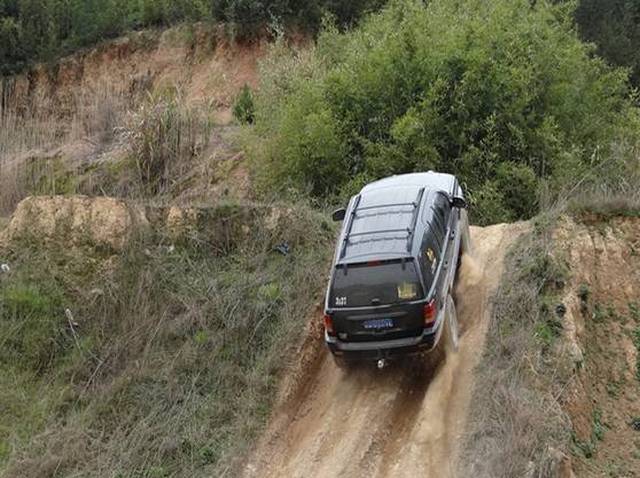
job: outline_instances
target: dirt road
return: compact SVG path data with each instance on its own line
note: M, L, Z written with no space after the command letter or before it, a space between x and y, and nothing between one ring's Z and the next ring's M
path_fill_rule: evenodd
M473 370L481 355L490 314L490 300L501 276L504 255L509 245L526 226L521 224L472 228L473 256L464 259L456 292L458 315L462 332L459 352L447 358L435 371L430 367L407 367L403 363L393 364L381 372L370 366L344 372L337 368L323 347L315 328L301 353L300 363L293 379L285 380L286 394L281 399L268 428L244 472L246 478L269 477L404 477L428 476L455 477L455 463L473 383Z

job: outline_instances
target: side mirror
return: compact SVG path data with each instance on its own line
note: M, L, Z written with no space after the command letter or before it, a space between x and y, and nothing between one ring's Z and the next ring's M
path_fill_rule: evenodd
M458 196L454 196L451 201L453 207L455 207L460 209L464 209L468 206L466 201L462 197Z
M332 213L332 217L333 221L340 222L338 221L343 221L346 215L346 210L345 208L341 208L336 210Z

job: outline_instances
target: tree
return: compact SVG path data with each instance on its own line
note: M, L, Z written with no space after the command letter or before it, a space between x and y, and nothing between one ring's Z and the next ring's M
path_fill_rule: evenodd
M22 45L22 32L20 24L12 17L0 18L0 64L5 71L0 71L0 73L11 73L11 69L18 67L24 63L26 59Z

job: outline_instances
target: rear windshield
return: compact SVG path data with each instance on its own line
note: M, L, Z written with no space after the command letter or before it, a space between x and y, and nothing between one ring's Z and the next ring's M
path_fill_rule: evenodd
M349 265L346 269L343 265L336 267L329 299L329 307L335 308L346 307L359 307L377 305L385 305L416 300L422 298L423 294L415 265L412 260L406 260L404 264L400 261L381 262Z

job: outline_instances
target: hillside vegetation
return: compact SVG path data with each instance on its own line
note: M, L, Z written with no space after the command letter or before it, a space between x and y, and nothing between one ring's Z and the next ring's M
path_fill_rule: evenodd
M343 27L351 26L366 12L377 9L386 4L388 0L358 0L346 2L335 0L320 0L312 2L298 2L294 0L180 0L176 1L158 0L144 0L133 2L118 0L99 2L95 0L0 0L0 75L15 72L36 61L47 61L81 48L140 28L171 25L181 22L205 21L223 23L232 36L244 39L262 35L269 29L295 29L310 33L316 32L320 26L322 17L329 14ZM579 0L575 16L582 37L598 44L598 53L613 64L631 68L633 84L638 85L640 65L636 44L640 34L639 8L636 3L622 0Z
M468 189L475 221L482 224L531 217L537 210L539 193L543 190L556 194L599 169L606 169L607 175L597 174L598 181L617 181L630 175L626 162L632 157L634 174L636 162L628 145L637 142L638 113L625 71L610 68L581 41L572 26L571 9L543 2L505 1L486 2L471 0L463 2L431 1L426 7L419 1L394 2L381 13L372 15L357 29L344 35L332 28L323 31L313 52L300 52L277 48L263 78L257 101L253 155L263 188L305 191L317 198L343 200L368 181L392 174L430 169L457 174Z
M321 290L334 235L323 217L301 204L285 207L254 207L226 204L203 208L138 208L107 198L31 199L21 205L5 233L0 230L0 262L10 264L10 271L0 273L0 476L29 478L61 476L168 477L222 476L234 469L268 416L279 371L287 364ZM287 255L273 248L286 241Z
M326 206L342 204L366 182L392 174L432 169L458 174L468 195L473 223L481 225L534 217L543 209L561 210L567 203L584 218L596 211L599 219L637 214L640 122L637 93L629 81L630 70L609 65L597 52L610 56L603 40L598 47L583 42L580 35L592 38L573 2L513 0L271 1L209 0L0 0L0 71L12 72L138 28L186 22L186 27L141 32L3 81L0 99L0 215L16 214L0 221L0 285L0 477L102 477L235 476L271 411L278 381L321 298L336 231L326 220ZM490 387L475 391L468 465L484 464L491 476L550 476L547 437L564 453L572 442L583 469L606 470L589 461L600 441L586 426L573 433L557 397L574 372L558 339L563 332L554 307L593 276L583 273L571 276L552 253L553 220L540 215L509 258L484 365ZM630 316L617 336L623 337L639 324L633 299L624 297L606 314ZM638 392L625 364L625 383L598 370L622 395ZM586 364L607 354L585 340ZM269 30L270 42L228 42L229 36L246 40ZM606 283L590 289L605 308ZM595 407L586 407L574 416L595 420ZM592 300L581 313L586 322L598 305ZM297 41L299 32L313 32L314 41ZM614 398L600 392L600 404L615 404ZM636 256L635 238L624 254ZM596 238L600 226L595 223L587 236ZM632 66L631 53L617 63ZM474 438L491 429L488 441ZM226 33L210 26L224 22Z
M628 67L631 72L631 80L636 87L640 85L640 50L638 46L640 39L640 3L632 1L620 0L580 0L576 12L576 19L582 36L587 40L596 43L598 54L615 65Z
M317 30L323 15L331 14L341 26L352 25L363 12L378 7L382 0L360 0L345 2L333 0L322 0L311 2L302 2L291 0L144 0L136 1L116 0L0 0L0 75L14 72L35 61L46 61L105 39L112 38L134 29L171 25L180 22L208 21L224 23L231 35L241 38L248 38L264 34L267 27L299 29L304 32L312 33Z

